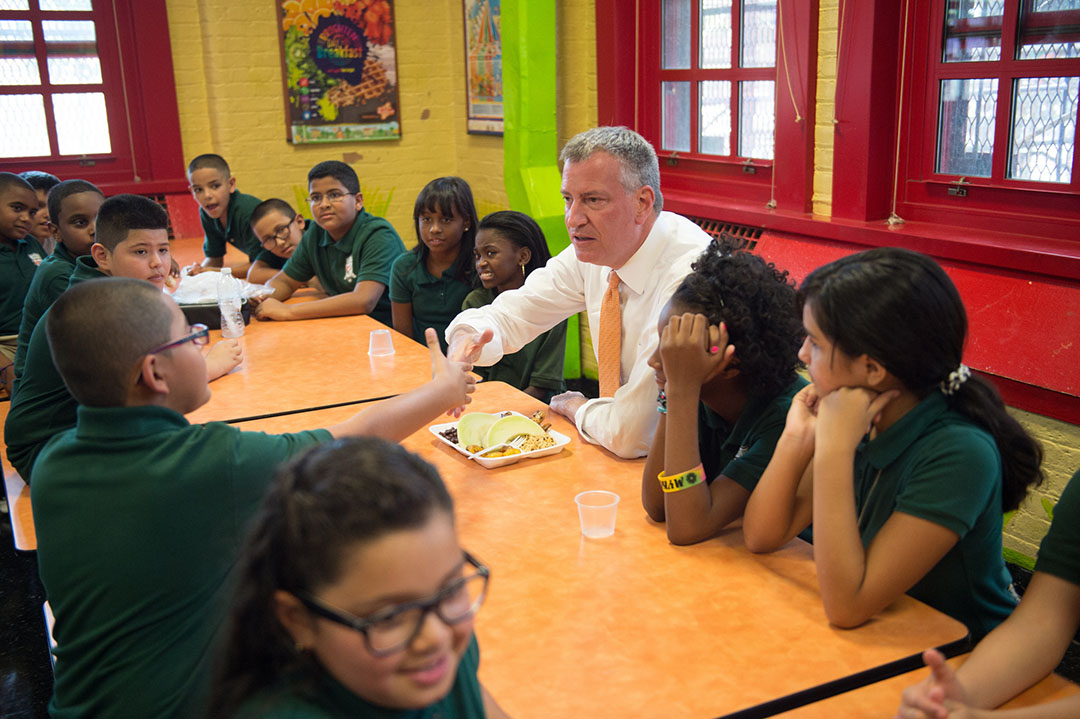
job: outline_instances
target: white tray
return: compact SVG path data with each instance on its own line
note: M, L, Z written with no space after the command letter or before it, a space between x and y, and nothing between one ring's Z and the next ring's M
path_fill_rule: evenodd
M458 422L431 425L428 430L439 440L487 469L491 469L512 464L524 459L541 457L559 453L570 442L570 438L552 429L548 430L549 435L557 442L553 446L509 456L486 458L479 455L483 453L470 453L464 447L450 441L440 434L450 428L456 428ZM526 416L514 411L508 411L511 415ZM507 411L491 413L497 415L505 415Z

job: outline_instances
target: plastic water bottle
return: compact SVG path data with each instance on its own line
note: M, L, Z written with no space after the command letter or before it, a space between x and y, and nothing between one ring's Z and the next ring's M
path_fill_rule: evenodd
M241 308L242 302L240 281L232 275L231 268L226 267L221 269L218 285L218 302L221 315L221 329L223 338L239 338L244 335L245 329Z

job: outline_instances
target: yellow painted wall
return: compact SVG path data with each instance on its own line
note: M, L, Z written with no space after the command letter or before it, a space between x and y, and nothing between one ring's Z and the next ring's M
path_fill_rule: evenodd
M1005 543L1007 547L1028 557L1035 557L1039 543L1049 526L1049 520L1042 505L1044 500L1055 504L1073 472L1080 468L1080 427L1015 409L1014 414L1021 422L1042 444L1045 452L1044 467L1046 479L1041 487L1031 493L1005 530ZM837 43L840 24L840 0L819 0L818 68L813 191L813 210L815 214L830 215L832 201L834 116L835 106Z
M306 187L306 172L320 160L341 159L344 153L358 153L362 158L351 162L360 177L369 207L377 207L392 197L385 213L410 247L417 241L412 222L412 204L423 185L437 176L456 174L470 181L480 214L507 207L502 168L502 137L466 134L466 116L462 0L398 0L394 1L402 139L397 141L295 147L286 141L277 17L271 0L166 0L185 158L212 151L226 157L242 190L263 198L276 196L295 202L294 186ZM559 97L558 117L561 140L596 123L595 19L593 2L559 1Z

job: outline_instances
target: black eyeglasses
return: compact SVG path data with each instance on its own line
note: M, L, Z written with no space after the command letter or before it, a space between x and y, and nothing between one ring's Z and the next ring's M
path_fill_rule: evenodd
M260 239L261 246L268 249L273 245L284 244L288 237L291 225L294 223L299 215L295 215L293 219L275 229L275 231L264 239Z
M198 346L204 346L208 344L209 340L209 332L207 326L203 324L194 324L190 326L192 333L186 336L162 345L150 350L146 354L155 354L183 344L189 341Z
M419 634L428 613L433 611L447 625L457 624L475 615L485 598L490 574L490 570L466 551L463 559L475 568L476 573L455 580L434 595L426 599L394 605L365 618L361 618L329 606L314 597L301 593L293 593L309 611L323 618L350 628L363 634L367 648L375 656L387 656L407 648Z

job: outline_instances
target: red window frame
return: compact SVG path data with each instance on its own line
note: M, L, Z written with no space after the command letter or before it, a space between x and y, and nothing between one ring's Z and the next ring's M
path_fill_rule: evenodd
M774 198L778 209L809 212L812 194L813 136L817 49L817 1L779 0L778 13L777 65L773 68L737 68L718 70L660 70L662 46L662 0L641 0L634 13L617 0L596 0L599 123L633 127L653 143L659 155L666 208L701 216L715 215L718 197L725 202L764 207ZM660 82L688 78L701 79L773 79L778 86L774 125L775 155L772 161L728 156L679 153L661 150ZM692 12L692 58L698 58L698 12ZM733 112L732 152L737 152L738 115ZM691 118L692 144L697 142L697 110ZM738 58L737 29L733 27L733 55ZM796 103L791 103L787 83L788 77ZM733 102L737 102L737 85L733 87ZM735 11L732 24L737 26L739 13ZM697 108L697 97L692 97L691 108ZM782 24L785 42L779 39Z
M0 19L29 20L33 23L35 53L39 61L40 85L0 86L0 94L43 94L52 156L0 159L1 171L43 170L64 178L78 177L98 184L106 193L131 192L146 194L186 191L179 120L169 40L165 0L93 0L93 10L75 12L41 11L38 0L29 0L30 11L0 11ZM77 20L94 19L102 76L102 85L50 85L45 60L45 47L40 20ZM110 153L84 156L59 156L50 93L105 92L111 144Z
M905 120L901 125L900 147L908 149L899 158L896 212L906 220L951 224L973 229L1076 242L1076 251L1080 253L1080 158L1075 155L1080 150L1074 138L1074 156L1070 183L1052 183L1010 179L1005 176L1010 149L1014 80L1018 78L1080 76L1080 59L1016 60L1020 8L1031 8L1033 0L1006 0L1001 22L986 19L978 23L979 28L1000 33L1000 60L987 62L945 62L942 58L945 13L948 0L914 0L907 21L912 31L907 49L909 85L904 90ZM960 176L937 172L937 141L941 84L944 79L998 78L998 97L990 178ZM1038 13L1027 27L1050 24L1078 16L1080 12Z

